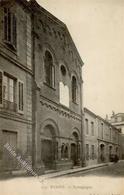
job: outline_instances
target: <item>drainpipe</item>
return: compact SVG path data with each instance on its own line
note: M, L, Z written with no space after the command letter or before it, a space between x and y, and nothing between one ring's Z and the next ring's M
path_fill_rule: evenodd
M86 166L85 155L85 138L84 123L84 114L83 99L83 80L81 81L80 90L80 101L81 115L81 166L84 167Z
M36 93L35 78L35 45L34 30L34 18L33 13L31 17L32 17L32 66L33 72L32 87L32 93L33 91L32 96L32 124L33 122L32 129L32 166L34 169L36 162L36 134L35 136L36 128L36 101L37 103L36 97Z

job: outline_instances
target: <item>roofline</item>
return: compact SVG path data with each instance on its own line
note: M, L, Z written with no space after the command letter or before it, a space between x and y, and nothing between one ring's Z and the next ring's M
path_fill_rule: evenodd
M97 115L90 110L88 108L84 107L84 115L86 111L87 112L93 115L98 119L99 119L113 128L119 131L121 130L119 129L113 125L109 122L102 118L101 116Z
M70 38L74 48L75 49L78 56L77 57L79 58L81 67L85 64L84 63L82 59L76 46L73 40L71 35L67 26L65 25L66 30Z
M97 118L103 121L105 122L103 123L105 123L117 130L120 130L117 128L109 122L101 117L101 116L98 115Z
M32 9L34 10L35 9L40 12L44 12L42 13L47 15L47 17L48 17L52 20L57 24L61 26L63 29L64 30L68 33L67 34L69 37L72 43L72 48L73 46L76 51L77 58L79 59L80 64L81 68L84 64L84 62L83 62L78 50L74 42L68 29L68 28L65 23L64 23L48 11L40 5L38 4L36 0L31 0L28 2L31 8Z
M29 2L26 0L1 0L0 5L4 6L5 5L9 3L12 3L10 4L15 3L16 3L16 2L23 5L27 10L31 11L31 10L29 6Z
M112 115L111 118L113 117L121 114L122 115L124 115L124 113L119 113Z
M72 47L76 50L76 55L78 59L80 64L78 64L82 67L84 64L84 62L83 62L78 50L74 42L68 29L65 23L64 23L48 11L40 5L38 4L36 0L29 0L31 1L23 0L1 0L2 2L0 4L3 3L10 3L17 2L21 4L30 11L31 11L32 15L34 12L34 10L36 10L40 12L40 13L43 12L43 14L47 14L45 15L50 18L52 20L57 24L63 28L63 30L65 30L70 39L72 43Z
M47 14L47 17L51 17L49 18L51 19L55 22L62 26L63 27L66 25L60 20L48 11L39 4L38 4L36 0L30 0L28 3L28 4L31 8L32 10L36 9L37 11L42 12Z
M90 110L88 108L84 107L84 113L87 112L93 115L93 117L94 115L96 119L97 117L97 115Z
M112 125L124 125L124 121L120 122L111 122Z

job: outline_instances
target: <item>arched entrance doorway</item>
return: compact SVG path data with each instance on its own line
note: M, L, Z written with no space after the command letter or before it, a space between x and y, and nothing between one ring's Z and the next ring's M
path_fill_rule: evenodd
M54 164L56 163L54 163L57 157L57 148L58 148L55 136L55 131L53 126L51 125L46 125L44 128L43 133L41 139L41 158L44 164L46 170L47 169L54 169Z
M100 161L103 162L105 161L105 145L104 144L100 144Z
M79 165L80 150L79 137L77 133L75 131L72 135L73 140L71 144L71 159L73 162L73 164L74 166Z

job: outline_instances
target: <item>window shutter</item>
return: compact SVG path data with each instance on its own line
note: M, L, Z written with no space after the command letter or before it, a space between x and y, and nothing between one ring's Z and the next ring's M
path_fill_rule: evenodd
M16 27L17 29L16 25L17 27L16 17L14 13L13 14L9 8L4 8L4 39L6 43L14 47L15 49L16 47L16 40L17 36Z
M23 113L24 109L24 85L22 81L18 81L18 111L22 113Z
M3 73L4 72L0 71L0 107L3 103Z
M12 25L14 26L12 26L13 32L13 44L16 48L16 18L14 14L13 15L13 21Z
M4 39L7 40L8 40L8 32L7 34L8 30L8 21L7 12L7 8L4 8Z

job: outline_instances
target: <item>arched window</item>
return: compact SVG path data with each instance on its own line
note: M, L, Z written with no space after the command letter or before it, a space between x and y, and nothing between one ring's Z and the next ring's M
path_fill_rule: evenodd
M61 65L61 72L62 76L66 76L66 69L64 65Z
M44 65L45 63L45 80L47 84L51 87L55 87L55 69L53 63L53 59L51 53L48 51L46 51L45 54Z
M75 104L77 100L77 81L74 75L72 78L72 100Z

